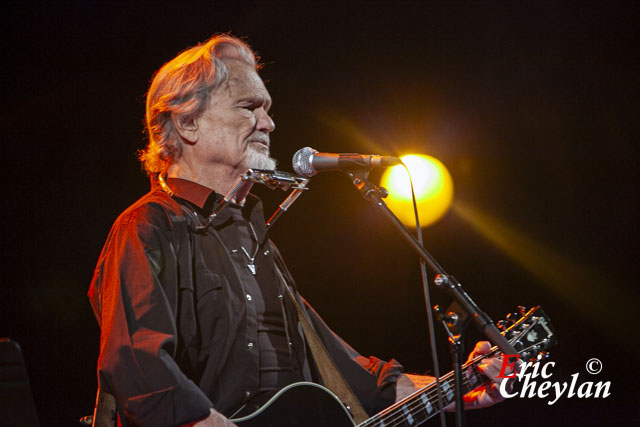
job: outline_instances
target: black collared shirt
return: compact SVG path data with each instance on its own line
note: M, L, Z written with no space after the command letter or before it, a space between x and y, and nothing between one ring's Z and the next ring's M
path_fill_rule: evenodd
M217 329L222 325L210 315L220 310L211 310L212 297L226 302L226 297L220 298L217 294L227 294L244 303L246 324L242 332L244 336L237 348L230 353L239 354L246 344L246 370L244 393L245 399L253 397L260 392L270 391L303 379L298 362L294 359L295 351L290 335L297 332L288 330L283 298L284 292L275 272L271 244L267 241L262 211L255 198L249 196L244 207L230 202L206 231L195 235L195 251L203 256L195 258L199 262L196 272L201 271L217 277L222 288L198 298L198 303L207 308L200 314L201 336L213 339L218 336ZM189 181L169 178L167 183L177 197L186 202L183 206L187 215L194 214L194 221L202 225L217 201L217 195L208 188ZM220 274L221 260L206 255L223 252L233 261L233 272ZM240 280L236 283L230 283L228 278L236 276ZM211 345L206 341L205 346Z
M257 276L251 274L231 212L225 209L204 233L194 231L194 225L201 224L220 198L209 189L184 180L169 180L168 184L175 193L173 199L159 188L155 188L119 216L112 229L99 259L88 295L101 327L100 357L98 363L98 377L100 387L116 396L119 405L131 424L156 426L179 425L204 418L211 407L228 416L257 393L260 385L260 359L258 349L258 312L252 302L252 282L279 293L282 284L277 280L273 246L267 237L260 200L250 195L241 210L243 217L252 223L260 246L255 259ZM372 413L392 403L395 396L395 380L402 370L397 362L362 357L332 332L307 304L307 314L331 355L367 411ZM292 307L283 297L285 331L293 349L292 368L300 378L308 381L317 380ZM285 277L291 282L290 275L284 270Z

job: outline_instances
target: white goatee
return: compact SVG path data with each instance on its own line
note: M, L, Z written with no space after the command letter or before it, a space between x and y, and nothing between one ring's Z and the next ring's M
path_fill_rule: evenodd
M248 167L252 169L259 169L274 170L276 169L277 161L269 156L269 149L265 146L260 146L260 148L255 147L252 143L248 148Z

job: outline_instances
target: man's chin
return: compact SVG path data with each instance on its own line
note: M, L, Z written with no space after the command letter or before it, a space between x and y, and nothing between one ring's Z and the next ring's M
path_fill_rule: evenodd
M258 169L275 170L277 165L277 161L269 156L269 152L268 147L261 145L262 149L256 149L252 147L249 149L248 156L248 167L252 169Z

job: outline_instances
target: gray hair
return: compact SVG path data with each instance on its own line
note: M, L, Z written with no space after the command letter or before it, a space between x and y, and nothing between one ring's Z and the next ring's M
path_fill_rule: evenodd
M213 36L207 41L185 50L173 59L165 64L155 73L147 93L146 106L146 128L149 140L146 148L139 153L139 158L148 174L152 175L165 172L169 165L179 158L182 149L179 136L171 120L172 114L188 118L197 118L205 109L208 104L212 91L219 87L228 78L228 71L223 61L225 59L239 60L257 69L259 68L257 56L246 43L233 36L224 34Z

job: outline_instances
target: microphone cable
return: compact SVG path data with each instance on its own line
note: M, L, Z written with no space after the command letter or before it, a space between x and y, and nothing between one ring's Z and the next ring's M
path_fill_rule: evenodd
M440 374L435 335L434 321L430 295L429 291L426 264L424 259L420 256L420 268L427 315L431 350L432 354L434 372L440 412L439 413L442 427L446 427L446 422L444 410L442 389L440 381ZM407 165L401 159L401 163L407 172L409 179L415 219L417 240L420 246L424 247L423 238L419 217L413 182L410 171Z

